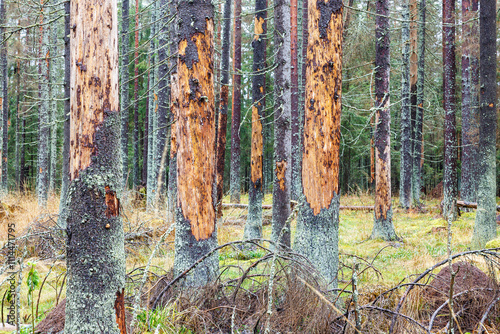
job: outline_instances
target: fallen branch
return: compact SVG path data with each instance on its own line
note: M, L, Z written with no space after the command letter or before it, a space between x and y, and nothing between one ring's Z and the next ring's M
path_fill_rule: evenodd
M347 210L362 211L366 210L367 211L371 211L373 210L373 206L348 206L340 205L339 208L341 210ZM230 203L223 203L222 206L224 208L248 209L248 204ZM268 210L272 209L272 205L270 204L262 204L262 209ZM292 210L298 202L291 201L290 206Z
M457 207L461 207L477 209L477 203L471 202L461 201L457 201ZM495 210L500 212L500 205L497 205Z

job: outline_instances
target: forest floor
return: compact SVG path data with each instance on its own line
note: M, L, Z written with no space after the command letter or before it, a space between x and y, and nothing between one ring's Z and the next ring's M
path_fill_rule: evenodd
M447 234L446 223L440 215L439 200L427 199L423 201L424 211L398 209L398 199L393 198L395 230L402 241L388 242L380 240L369 240L373 226L373 211L362 211L344 210L340 211L339 248L342 265L339 272L339 287L350 291L353 261L364 263L365 268L359 276L359 288L363 299L369 299L406 281L447 257ZM21 323L30 324L33 316L38 323L65 295L65 265L61 257L64 253L64 236L48 229L56 224L59 200L58 196L51 196L46 210L39 209L34 194L11 194L1 202L0 215L0 247L7 243L7 223L15 225L15 233L18 238L30 234L29 242L20 241L16 257L24 260L23 282L21 286ZM163 210L159 212L148 212L145 208L144 201L129 193L122 202L125 232L129 239L126 244L127 260L127 272L138 281L156 245L171 223ZM219 253L220 266L224 269L225 280L239 277L241 268L247 268L267 253L263 250L257 249L246 253L235 247L225 247ZM247 211L243 209L224 209L224 215L218 224L219 245L242 239ZM452 224L452 253L460 253L469 249L474 224L475 212L462 212L458 220ZM149 277L152 283L158 277L169 273L172 267L174 252L173 247L174 233L170 233L152 258ZM355 196L341 196L341 205L360 206L373 206L373 197L367 194L360 194ZM28 301L28 287L26 281L29 269L34 267L39 277L39 283L33 294L34 312ZM271 210L264 210L264 220L263 239L270 239L271 229ZM487 272L486 266L480 255L466 259ZM144 318L139 313L138 332L147 332ZM271 204L272 195L265 195L264 204ZM296 222L292 220L292 241L293 243ZM240 203L248 203L248 196L243 195ZM0 293L4 297L5 287L1 286ZM404 289L400 289L395 298L401 295ZM5 274L0 277L0 283L6 278Z

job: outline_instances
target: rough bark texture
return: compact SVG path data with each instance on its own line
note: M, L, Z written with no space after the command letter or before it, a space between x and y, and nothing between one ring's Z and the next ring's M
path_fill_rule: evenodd
M49 168L50 172L49 177L49 193L55 192L56 180L57 158L57 134L59 113L57 109L57 76L58 58L56 57L57 53L58 34L58 24L55 24L50 27L51 35L49 70L49 86L50 118L50 164ZM52 12L51 19L56 19L57 14Z
M410 19L409 0L404 0L402 7L402 17L403 21L402 26L402 71L401 106L401 117L400 121L401 137L400 160L400 191L399 195L400 201L400 206L407 209L411 204L411 178L412 164L411 157L412 153L411 148L411 110L410 87Z
M122 297L125 281L125 261L123 228L119 213L119 201L116 191L122 188L120 152L120 126L118 76L118 50L117 5L116 0L109 0L98 3L86 0L72 0L71 5L71 127L71 149L70 172L72 182L69 194L69 205L71 209L68 216L67 241L67 254L68 276L65 328L65 333L125 333L123 326L119 327L124 301Z
M219 109L219 114L217 134L217 214L218 218L222 217L222 209L223 185L225 161L226 144L227 124L228 114L227 116L228 104L228 94L229 90L228 86L229 82L229 52L230 42L231 12L231 4L232 0L226 0L224 7L224 26L222 42L221 83Z
M3 182L4 177L3 176L7 173L6 169L7 167L5 162L4 164L4 142L5 124L4 120L5 116L3 100L4 100L3 87L6 83L5 84L3 73L4 73L3 69L4 65L3 58L4 48L5 50L4 36L5 28L2 28L5 21L5 8L4 1L0 1L0 23L2 27L0 27L0 35L2 42L0 45L0 195L5 195L8 191Z
M417 107L417 93L418 71L417 39L417 19L418 13L417 4L417 0L410 0L409 8L410 10L410 76L409 80L410 88L410 118L411 116L410 129L411 137L410 144L411 164L409 169L410 177L410 194L411 204L419 202L413 198L413 193L414 165L417 164L415 154L416 152L414 148L415 147L416 135L415 130Z
M457 196L457 149L456 126L455 80L456 71L455 54L455 0L443 0L443 100L443 108L445 113L444 130L444 163L443 186L443 216L447 219L456 220L457 214L456 204Z
M135 38L134 50L135 48L134 57L134 139L133 146L134 144L133 167L133 186L136 187L139 185L139 143L139 116L138 93L138 78L139 52L138 54L139 46L139 0L136 0L135 5L135 33L134 40Z
M263 153L264 148L263 133L263 120L264 102L266 90L266 74L265 72L267 32L267 0L255 0L254 38L252 42L253 50L253 73L254 73L252 85L252 124L251 157L251 172L249 192L249 207L247 220L244 232L244 238L249 239L262 238L262 210L263 188Z
M305 109L304 122L302 173L302 197L294 246L300 253L309 258L325 279L329 288L337 288L338 254L339 197L339 161L342 72L342 54L343 6L340 0L326 2L322 0L310 0L308 4L308 43L306 63Z
M1 158L2 161L1 166L1 188L4 192L8 192L8 131L9 121L8 82L7 44L2 42L0 49L0 79L3 83L1 86L2 91L1 108L3 116L2 123L2 133L3 141L2 139ZM0 22L6 22L6 14L5 1L1 1L0 8ZM0 31L0 35L2 36L2 40L5 40L4 27Z
M477 170L479 135L479 35L477 18L478 18L478 0L463 0L462 3L462 114L462 134L461 179L460 196L462 200L475 203L478 178Z
M128 143L129 121L129 111L130 107L129 90L129 79L130 81L129 72L129 6L130 8L129 0L122 0L122 18L121 41L121 80L120 101L121 123L121 149L122 169L123 173L122 178L124 190L127 188L128 174Z
M290 0L291 33L290 37L291 41L291 132L291 166L292 170L291 175L291 198L296 201L299 197L300 181L300 168L299 166L301 157L300 152L300 130L299 123L300 121L298 103L299 103L299 95L298 74L299 72L298 59L298 5L297 0Z
M49 61L50 57L49 42L49 33L47 26L40 28L41 38L41 54L39 66L40 81L39 88L40 103L38 112L39 116L38 154L38 162L37 191L38 205L42 207L46 207L48 195L49 183L49 139L50 135L49 104ZM43 13L42 15L41 22L43 22Z
M479 157L478 171L479 179L477 193L478 206L476 217L472 242L473 246L477 248L483 248L486 242L496 237L496 228L497 226L495 217L496 201L495 192L496 194L496 136L497 124L496 101L497 97L496 87L496 33L495 24L496 2L493 0L482 0L480 7L480 83L481 87L480 94L480 120Z
M232 108L231 131L231 152L230 175L230 199L232 203L240 203L241 182L240 178L241 158L240 135L241 111L241 77L240 73L241 69L241 0L234 0L234 34L233 63L233 78L232 82L233 86L232 97Z
M422 152L423 144L422 140L423 136L423 116L424 110L423 106L424 100L424 86L425 64L425 38L426 6L425 0L421 0L419 5L418 28L418 67L416 112L414 124L413 161L412 186L412 194L414 205L418 207L421 205L420 200L421 195L422 169L423 159Z
M179 60L177 64L178 76L178 119L176 127L177 161L177 182L178 192L176 214L175 259L174 266L175 272L180 273L201 257L217 246L215 203L216 199L215 138L215 122L213 75L213 6L210 0L183 0L178 3L179 36L178 47ZM187 284L191 286L201 286L216 278L218 273L218 255L214 254L197 267L187 278Z
M67 200L70 181L70 99L70 69L71 71L70 61L70 2L64 3L65 12L64 45L65 45L64 52L64 115L63 138L63 143L62 154L63 160L62 164L61 189L59 209L58 225L62 228L66 228L67 224L67 220L68 209Z
M290 247L290 227L285 225L290 212L291 178L291 110L290 81L291 67L288 59L291 52L290 47L290 4L289 0L274 0L274 21L275 29L274 34L275 56L276 67L274 73L274 166L272 228L272 240Z
M373 239L380 238L386 240L394 240L398 239L394 229L392 218L391 191L391 156L390 133L390 97L389 93L390 71L390 47L389 24L389 0L377 0L376 5L376 41L375 80L376 102L375 131L374 137L375 157L375 196L374 225L371 237Z
M176 133L178 102L177 93L178 95L177 66L177 49L178 45L177 34L177 17L175 14L172 24L169 25L170 31L171 47L170 52L172 56L171 61L170 84L170 119L171 123L170 154L169 164L168 187L167 217L170 221L174 220L177 195L177 154ZM177 1L175 0L170 1L169 10L172 15L177 12Z

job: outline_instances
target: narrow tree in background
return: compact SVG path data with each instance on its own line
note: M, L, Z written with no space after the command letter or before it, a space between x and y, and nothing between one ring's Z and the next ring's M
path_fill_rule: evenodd
M291 53L290 57L291 63L291 140L291 166L292 170L291 175L291 198L296 201L299 197L300 181L300 162L301 157L300 152L300 128L299 124L300 122L298 102L299 104L299 94L298 75L299 71L298 60L298 5L297 0L290 0L290 7L291 31L290 37L291 41Z
M2 91L1 109L3 114L3 125L2 127L3 133L1 134L3 138L2 143L1 156L2 162L1 166L2 170L1 175L1 188L8 192L8 138L9 116L8 82L8 71L7 54L6 35L3 29L1 31L2 41L6 41L1 44L0 51L0 79L3 83L1 87ZM2 0L0 4L0 18L1 22L6 22L6 10L4 0Z
M135 5L135 31L134 38L135 42L134 47L134 110L134 140L133 145L134 145L133 168L133 186L137 187L140 181L139 156L139 109L138 92L139 88L138 86L139 72L138 73L139 62L139 0L136 0Z
M342 56L343 6L341 0L333 0L326 3L319 0L308 0L308 43L306 67L305 105L302 165L301 205L297 222L297 230L294 246L298 252L310 259L312 263L320 272L329 284L328 288L337 288L337 273L339 260L338 253L339 203L339 163L342 78Z
M215 123L215 112L213 76L213 35L214 29L212 0L180 0L178 4L179 37L178 46L178 118L176 126L177 158L177 196L174 272L180 273L217 246L217 238L215 205L216 195L213 190L216 184ZM192 286L202 286L216 278L218 274L218 255L214 254L197 266L187 279L186 284Z
M241 69L241 0L234 0L234 34L233 63L233 78L232 82L233 86L232 97L232 108L231 131L231 150L230 173L230 201L233 203L240 203L241 182L240 177L241 158L240 135L241 109L241 77L240 73Z
M399 195L401 207L408 209L411 204L411 180L412 162L411 158L412 154L411 149L411 110L410 87L410 17L409 0L404 0L402 6L402 74L401 97L401 118L400 122L401 134L400 163L400 184ZM382 33L382 38L386 35ZM389 43L387 43L387 48L389 47ZM381 100L377 102L381 104ZM387 87L387 94L389 92Z
M128 173L129 169L128 164L128 143L129 121L129 110L130 106L129 91L129 26L129 9L130 7L129 0L122 0L122 18L121 41L121 84L120 89L121 129L121 148L122 170L123 171L122 178L124 190L126 189L129 175Z
M374 141L375 153L375 194L374 217L374 225L371 237L373 239L380 238L386 240L394 240L398 239L394 229L391 199L391 156L390 133L390 95L389 91L390 73L390 61L389 10L389 0L377 0L376 5L376 44L375 75L376 108Z
M290 46L290 4L289 0L274 0L274 34L275 56L274 87L274 170L273 193L272 226L272 241L279 242L290 247L290 226L285 226L290 213L291 175L291 107L290 82L291 67L289 57L291 53Z
M411 165L409 166L410 190L410 205L415 204L418 206L418 200L413 197L414 166L420 162L415 155L415 149L416 134L415 129L417 109L417 93L418 71L418 56L417 52L418 47L417 42L418 28L417 24L418 12L417 0L410 0L409 6L410 18L410 53L409 57L410 61L410 73L409 80L410 90L409 88L410 96L410 157Z
M425 57L425 33L426 11L426 4L425 0L421 0L419 6L418 15L418 66L417 89L416 111L414 127L413 157L412 190L412 194L414 205L418 207L421 205L420 200L421 195L422 173L422 167L423 159L422 155L423 149L423 144L422 140L423 136L424 94Z
M224 27L222 39L221 83L219 109L217 136L217 214L218 218L222 217L223 180L224 178L225 156L226 148L227 121L228 115L227 116L229 94L229 90L228 86L229 82L229 56L230 38L231 16L231 4L232 0L226 0L224 7L224 14L223 18L224 22Z
M7 66L3 56L6 51L6 41L5 30L4 25L6 21L5 18L5 7L4 0L0 0L0 35L1 39L0 50L0 195L5 195L8 191L6 185L3 181L4 177L7 173L7 166L6 159L4 163L4 153L5 147L4 143L5 139L4 139L6 131L6 126L5 115L4 105L3 101L8 97L2 93L4 92L3 86L7 83L4 79L4 66Z
M58 90L57 79L58 61L57 52L58 34L57 13L51 13L50 18L55 23L50 27L51 37L51 44L49 44L49 54L50 58L49 65L49 99L50 107L49 105L50 119L50 160L49 171L50 169L49 178L49 193L54 193L56 184L57 155L57 136L59 112L57 106L57 94Z
M71 149L70 172L72 182L69 194L69 209L67 235L67 255L68 277L65 325L65 333L126 333L124 300L125 274L124 232L119 213L120 206L117 191L122 190L120 147L120 132L118 58L117 2L113 0L104 0L100 2L85 0L72 0L71 7L71 107Z
M462 134L461 179L460 196L462 200L470 202L476 202L476 194L478 178L477 170L478 160L479 126L479 36L477 17L478 15L478 0L462 0L462 109Z
M262 210L263 188L263 153L264 148L263 135L263 130L264 102L266 91L266 74L265 70L266 64L267 20L267 0L255 0L254 38L252 42L253 50L253 60L252 97L252 127L250 179L249 196L249 205L247 221L245 225L244 237L246 239L262 238Z
M480 4L480 89L480 117L478 164L478 175L479 179L477 193L478 208L477 210L472 241L473 246L477 248L483 248L486 242L496 237L496 168L496 132L497 128L496 91L497 87L496 76L496 24L495 20L496 4L495 0L482 0Z
M68 211L67 200L70 181L70 83L70 69L71 71L70 59L70 1L64 3L65 16L64 31L64 112L63 139L62 158L63 156L62 165L61 187L58 222L58 227L67 228L67 220Z
M38 205L42 207L46 207L48 198L49 178L49 138L50 134L49 119L49 59L50 55L49 46L49 36L48 25L40 26L40 47L39 72L40 77L39 90L39 95L40 99L38 111L39 119L38 151L37 186L37 191ZM46 14L42 11L40 20L41 24L47 20ZM50 10L45 8L47 12Z
M444 163L443 186L443 216L447 219L456 220L457 212L456 202L457 198L457 154L456 121L455 112L456 107L455 98L455 76L456 72L455 55L455 0L443 0L443 96L443 106L445 114L444 129Z

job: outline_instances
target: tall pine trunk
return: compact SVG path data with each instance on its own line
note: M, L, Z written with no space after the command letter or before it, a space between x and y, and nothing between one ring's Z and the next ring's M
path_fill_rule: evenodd
M291 53L290 57L291 63L291 133L291 166L292 170L291 175L291 199L295 200L299 199L300 167L299 168L301 156L300 155L300 122L298 102L299 104L299 86L298 75L299 71L298 60L298 4L297 0L290 0L290 7L291 31L290 40L291 38Z
M294 245L298 252L309 258L325 279L329 288L337 288L337 273L339 260L338 253L339 203L339 165L341 98L342 86L342 54L343 8L342 1L336 0L325 3L319 0L308 0L308 41L306 67L305 106L302 163L301 205L297 222L297 231Z
M463 0L462 3L462 114L462 138L461 179L460 196L462 200L470 202L476 202L476 194L478 179L477 169L478 161L479 127L479 35L477 19L478 13L478 0Z
M58 59L57 55L58 31L58 23L56 19L50 29L52 42L50 51L49 72L49 86L50 118L50 164L49 168L50 172L49 177L49 193L54 193L55 191L57 173L56 175L57 163L57 134L59 113L57 107L57 79ZM51 19L55 19L56 14L52 14Z
M262 238L262 210L263 188L263 163L264 151L263 131L264 101L266 93L266 72L265 72L267 32L267 0L255 0L254 38L252 42L253 50L253 60L252 103L252 124L251 157L251 165L249 193L249 203L248 216L244 232L244 239Z
M135 0L135 20L134 43L134 140L133 144L134 149L133 162L133 186L136 187L139 185L140 181L139 154L140 156L139 147L140 149L139 136L139 109L138 92L139 88L138 85L139 73L138 69L139 65L139 0Z
M374 224L371 237L373 239L380 238L384 240L397 240L398 238L395 232L392 219L393 215L391 200L391 154L390 131L391 120L390 117L390 94L389 90L390 76L390 50L389 17L390 13L388 0L377 0L376 5L376 42L375 77L376 107L374 140L375 156L375 191Z
M72 0L71 5L71 108L71 158L70 162L71 188L69 194L70 211L68 216L67 247L68 280L65 325L65 333L126 333L124 296L125 272L124 232L119 212L120 205L117 192L122 189L120 147L119 80L118 51L117 0L104 0L100 2L85 0Z
M221 74L222 75L220 92L219 113L217 136L217 214L218 218L222 217L223 180L224 178L225 158L226 146L227 122L228 117L227 112L228 108L229 90L228 86L229 82L229 56L230 38L231 16L231 4L232 0L226 0L224 7L224 26L222 42L222 51Z
M232 108L231 131L231 153L230 176L230 199L232 203L239 203L240 201L241 184L240 175L241 161L240 132L241 110L241 34L241 0L234 0L234 29L233 68L233 75Z
M130 78L129 73L129 11L130 6L129 0L122 0L122 18L121 41L121 84L120 89L121 129L121 153L122 167L123 175L122 173L123 188L127 190L128 182L129 172L128 163L128 144L129 122L130 99L129 98L129 82Z
M399 195L401 207L408 209L411 204L411 173L412 169L411 150L411 120L410 75L410 17L409 0L404 0L402 11L402 65L401 112L401 118L400 122L401 134L400 163L400 190Z
M180 0L178 4L179 35L178 48L178 111L178 120L176 126L177 160L177 193L175 251L174 271L179 274L217 246L216 214L215 212L216 196L215 192L216 182L215 125L214 81L213 72L213 37L214 27L213 16L214 9L210 0ZM218 254L214 253L192 271L185 282L189 286L202 286L215 279L218 274Z
M0 36L1 40L0 49L0 195L4 195L8 192L6 179L7 173L7 143L8 111L5 109L7 97L4 93L4 87L7 83L5 73L7 68L6 55L6 37L4 25L6 21L5 17L6 17L4 0L0 0Z
M289 0L274 0L274 24L275 28L274 35L275 55L274 88L274 162L273 199L272 222L272 234L271 238L275 242L290 246L290 226L286 225L290 210L291 180L291 171L292 167L291 160L291 105L290 82L291 67L289 57L291 52L290 45L290 4Z
M455 77L456 73L455 52L455 0L443 0L443 96L443 108L445 113L444 130L444 162L443 185L443 216L447 219L456 220L457 214L456 199L457 201L457 149L456 126L456 110L455 91L456 81Z
M482 0L480 4L480 88L480 92L479 135L479 152L478 175L479 179L477 193L478 208L477 210L472 241L473 246L477 248L483 248L488 241L496 237L496 176L496 147L497 113L496 104L497 100L496 63L496 24L495 20L496 4L495 0Z

